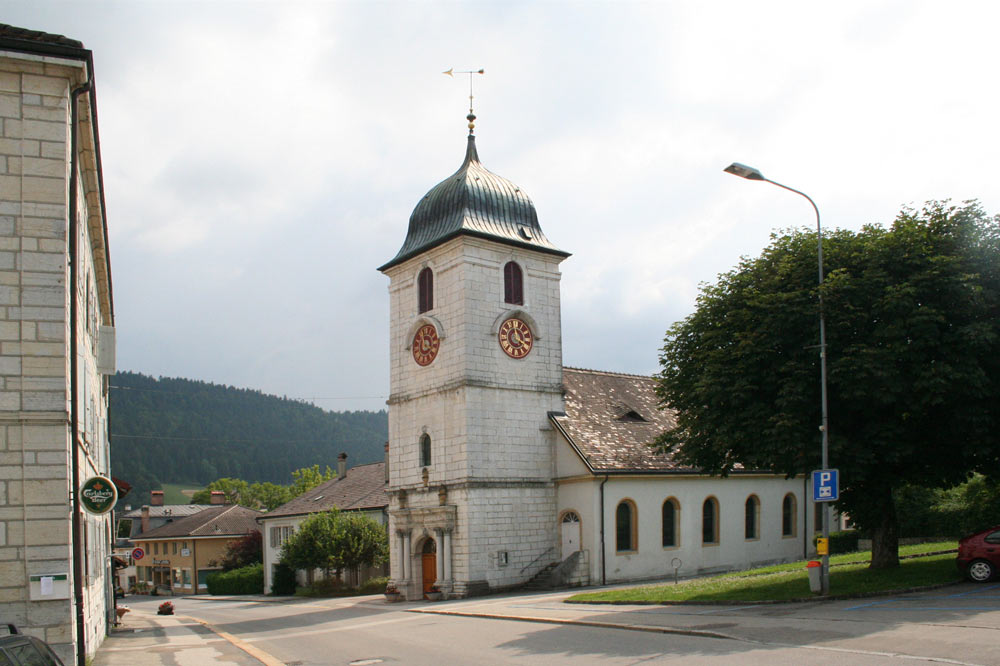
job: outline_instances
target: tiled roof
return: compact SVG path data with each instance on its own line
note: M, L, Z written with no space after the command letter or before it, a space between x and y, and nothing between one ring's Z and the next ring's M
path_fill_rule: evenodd
M134 537L134 540L165 538L210 536L227 536L244 535L259 528L255 520L263 513L237 505L221 505L207 508L193 515L172 522Z
M565 435L595 473L620 472L692 471L691 469L672 460L671 456L658 453L648 446L663 432L675 427L675 413L669 409L660 409L655 380L650 377L570 368L564 368L563 381L565 388L565 416L553 416L552 420Z
M344 475L325 482L283 505L263 515L265 519L274 517L304 515L328 510L336 507L341 510L379 509L388 506L388 497L385 491L385 462L379 462L350 468Z
M205 509L213 507L212 505L192 504L187 504L183 505L171 505L149 506L149 518L180 517L184 517L193 515ZM122 518L141 518L142 514L142 507L128 511L120 517Z
M83 48L82 42L60 35L47 33L40 31L26 29L0 23L0 38L4 38L64 46L75 48Z

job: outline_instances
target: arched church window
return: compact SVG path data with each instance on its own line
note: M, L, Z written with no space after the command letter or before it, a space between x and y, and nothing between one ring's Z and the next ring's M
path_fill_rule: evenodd
M420 439L420 466L425 467L430 466L432 461L431 452L431 437L424 433Z
M623 500L618 505L616 511L616 551L621 552L633 551L637 550L636 517L636 508L633 502L629 500Z
M510 261L504 267L504 279L505 303L512 304L523 305L524 301L523 292L523 277L521 268L516 262Z
M747 499L745 505L745 539L750 540L759 539L759 500L756 495L750 495Z
M433 272L429 267L425 267L418 275L418 313L427 312L433 308Z
M673 498L669 498L662 504L662 546L665 548L670 548L678 546L678 526L679 504L677 500Z
M719 543L719 532L718 528L719 510L718 502L714 497L710 497L703 503L703 544L710 545Z
M796 519L796 501L794 496L790 493L784 497L782 505L782 536L788 537L795 536Z

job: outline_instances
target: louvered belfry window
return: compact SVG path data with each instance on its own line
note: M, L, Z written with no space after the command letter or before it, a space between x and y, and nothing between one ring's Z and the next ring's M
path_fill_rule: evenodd
M430 268L425 268L419 273L418 280L418 313L427 312L433 308L433 273Z
M523 305L524 301L523 292L523 280L522 271L519 265L515 261L510 261L504 267L505 303L512 304Z

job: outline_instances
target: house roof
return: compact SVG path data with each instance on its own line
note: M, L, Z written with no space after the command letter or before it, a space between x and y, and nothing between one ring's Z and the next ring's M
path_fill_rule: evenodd
M394 258L378 269L383 271L459 235L477 236L510 245L532 249L564 257L570 254L556 248L546 237L540 227L534 205L529 197L514 183L487 170L480 162L474 136L469 134L465 159L457 171L428 191L412 212L406 238L402 247Z
M82 49L84 45L80 41L56 34L22 28L0 23L0 37L25 41Z
M220 505L206 508L196 514L174 521L133 538L135 540L188 537L200 537L244 535L258 529L256 520L263 513L238 505Z
M380 509L388 506L388 497L385 491L385 462L379 462L370 464L357 466L347 470L343 477L336 477L313 488L285 504L260 517L267 519L276 517L304 515L329 510L335 507L343 511L352 510Z
M202 504L184 504L180 505L169 505L149 506L149 518L164 518L171 517L175 518L193 515L201 511L212 507L214 505ZM121 518L142 518L142 507L136 509L132 509L122 515Z
M673 460L672 456L655 452L649 445L663 432L676 426L675 413L672 409L661 409L655 389L657 383L651 377L564 367L563 380L565 391L565 415L553 414L549 417L594 473L694 471Z

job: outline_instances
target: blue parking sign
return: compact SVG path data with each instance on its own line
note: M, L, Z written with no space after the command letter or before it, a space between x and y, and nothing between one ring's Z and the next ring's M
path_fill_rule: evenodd
M816 470L812 472L813 500L816 502L829 502L839 500L839 474L837 469L826 469L824 470Z

